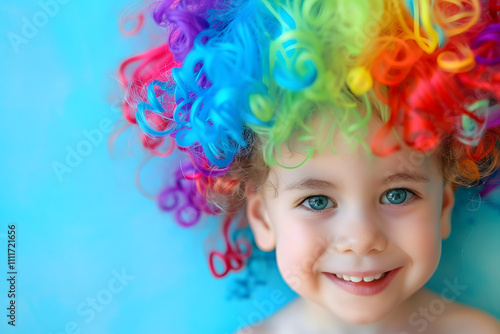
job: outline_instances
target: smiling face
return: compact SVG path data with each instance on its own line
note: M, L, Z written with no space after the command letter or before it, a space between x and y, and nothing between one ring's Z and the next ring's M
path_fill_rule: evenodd
M346 146L340 135L334 138L335 153L325 149L321 154L317 152L300 167L293 169L272 166L266 185L247 199L247 216L258 246L266 252L275 248L279 270L287 284L301 296L319 305L343 321L359 324L378 322L393 312L428 281L437 267L441 252L441 240L449 235L451 213L454 202L453 185L444 182L435 158L405 148L384 158L366 154L361 148L354 150ZM277 160L284 166L298 166L305 156L288 152ZM382 123L372 119L369 125L368 143Z

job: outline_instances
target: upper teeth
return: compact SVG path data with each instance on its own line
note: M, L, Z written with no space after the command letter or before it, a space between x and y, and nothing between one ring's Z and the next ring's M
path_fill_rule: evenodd
M370 282L374 280L380 279L382 277L383 273L372 276L362 277L361 277L336 274L337 277L346 280L344 281L361 282L362 280L366 282Z

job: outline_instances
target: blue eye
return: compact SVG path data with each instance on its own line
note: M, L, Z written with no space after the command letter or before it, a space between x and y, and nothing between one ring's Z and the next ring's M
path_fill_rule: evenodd
M388 203L395 204L401 204L408 200L410 200L415 194L411 191L409 189L403 188L396 188L398 189L393 189L386 192L384 198L383 196L383 200L385 198L390 202L381 202L383 203L390 204Z
M317 195L319 196L313 196L306 198L302 204L306 204L306 207L315 211L318 211L326 209L330 201L333 204L333 200L332 202L328 197L321 195ZM332 207L333 205L332 205L328 207Z

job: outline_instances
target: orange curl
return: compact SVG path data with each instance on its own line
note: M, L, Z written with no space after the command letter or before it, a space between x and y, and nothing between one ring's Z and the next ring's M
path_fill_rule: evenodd
M399 38L387 36L380 39L381 44L380 46L382 50L371 66L371 72L373 77L382 84L391 86L399 84L405 79L415 63L421 56L423 52L413 41L406 41Z
M239 184L239 180L231 179L227 179L223 177L219 177L215 182L213 188L214 192L224 195L228 195L232 193L233 193L234 188L238 186Z
M475 0L441 0L436 2L433 9L436 18L438 22L443 28L447 36L455 36L468 30L480 19L481 7L479 1Z
M477 166L475 162L468 158L463 158L458 164L458 169L461 176L467 179L472 181L476 181L480 179L481 178L478 167Z
M471 70L475 67L476 63L474 58L474 54L471 50L468 45L462 44L458 44L456 52L449 50L444 51L438 55L437 59L437 63L440 68L444 71L453 73L457 73L466 72Z
M483 159L491 153L498 154L494 149L497 141L500 141L500 129L496 128L491 128L486 132L481 140L476 147L467 146L466 149L467 156L473 161L479 161Z
M210 189L212 183L212 178L207 178L203 176L201 176L197 178L196 177L195 181L198 192L205 197L208 192L208 189Z

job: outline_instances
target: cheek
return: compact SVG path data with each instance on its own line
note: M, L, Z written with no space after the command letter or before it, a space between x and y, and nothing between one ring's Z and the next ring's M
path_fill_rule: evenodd
M297 292L303 290L305 282L309 280L314 271L314 266L323 250L322 246L324 243L319 239L320 235L313 225L304 224L303 222L293 221L292 216L286 225L288 225L279 231L277 241L276 254L278 267L283 278L290 287Z
M430 235L422 233L421 235L415 234L413 239L408 241L408 252L412 252L409 255L411 256L415 266L421 270L425 272L433 272L429 275L432 275L438 264L441 254L441 240L438 235Z
M310 242L313 237L313 233L306 229L291 226L280 232L277 241L277 246L276 253L278 262L281 266L286 267L297 266L304 267L303 261L308 256L312 243Z
M421 275L430 277L436 268L438 264L441 254L440 222L438 217L435 213L433 214L417 215L407 220L404 226L399 225L395 232L401 237L394 237L393 240L398 240L398 247L404 251L408 255L412 262L414 267L421 272Z

